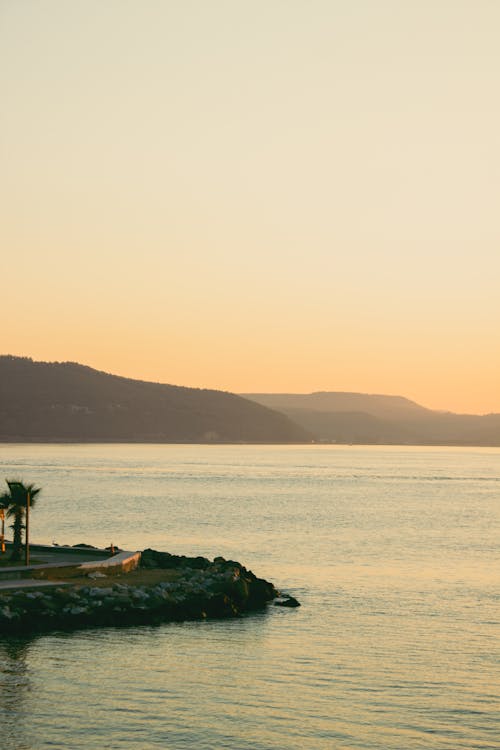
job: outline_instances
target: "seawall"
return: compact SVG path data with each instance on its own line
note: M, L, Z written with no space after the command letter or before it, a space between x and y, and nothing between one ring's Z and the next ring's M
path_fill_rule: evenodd
M258 577L239 563L218 557L212 562L203 557L192 558L148 550L142 552L142 568L132 574L108 577L103 570L89 572L89 584L66 582L65 586L57 585L51 588L13 589L0 593L0 633L36 632L58 629L70 629L100 626L120 626L213 618L236 617L246 612L260 609L279 595L272 583ZM141 583L141 570L147 579L153 570L154 582Z

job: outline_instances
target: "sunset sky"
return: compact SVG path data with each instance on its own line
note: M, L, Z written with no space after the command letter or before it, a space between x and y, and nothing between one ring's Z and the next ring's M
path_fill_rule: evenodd
M2 322L0 352L53 361L73 360L116 374L169 383L244 392L342 390L405 395L430 408L480 413L500 410L500 3L491 0L255 0L0 0L0 13Z

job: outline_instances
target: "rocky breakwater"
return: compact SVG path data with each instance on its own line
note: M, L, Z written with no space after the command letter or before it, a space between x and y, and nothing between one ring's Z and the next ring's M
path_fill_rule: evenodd
M218 557L213 562L201 557L192 558L147 550L142 553L140 569L119 579L91 573L88 584L74 584L29 590L17 589L0 592L0 631L13 633L100 626L122 626L140 624L156 624L160 622L234 617L246 612L260 609L280 595L272 584L256 576L239 563Z

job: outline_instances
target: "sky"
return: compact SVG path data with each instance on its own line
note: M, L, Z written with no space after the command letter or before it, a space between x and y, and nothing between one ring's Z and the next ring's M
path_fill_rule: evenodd
M304 392L333 390L404 395L430 408L473 413L500 412L500 44L500 4L495 0L209 0L0 0L0 242L2 249L2 318L0 352L49 361L75 361L127 377L238 392Z

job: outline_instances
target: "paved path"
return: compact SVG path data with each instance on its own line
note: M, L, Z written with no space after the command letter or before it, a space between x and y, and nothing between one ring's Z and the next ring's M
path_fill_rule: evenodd
M47 545L39 545L33 544L30 549L31 553L30 557L33 564L28 567L41 569L49 564L52 568L74 566L78 566L85 563L109 559L109 554L102 550L81 548L80 549L60 547L54 548ZM23 578L22 571L26 571L26 567L22 563L18 566L0 566L0 591L24 588L36 588L72 585L67 581L59 581ZM4 558L8 558L12 543L7 542L7 551ZM19 572L19 578L9 577Z
M71 581L59 581L24 578L23 575L35 575L44 568L51 569L52 573L57 575L57 568L82 568L82 575L94 568L122 567L125 572L137 566L140 557L139 553L121 551L112 556L105 550L90 548L53 547L46 545L31 545L31 565L27 567L23 565L13 566L0 566L0 591L24 588L37 588L42 587L72 585ZM7 543L7 549L11 548L11 543Z
M30 548L30 560L35 564L45 564L60 563L73 564L77 565L84 562L109 559L110 555L102 550L74 550L74 548L58 548L54 549L50 547L43 548L34 546ZM9 545L5 554L5 558L9 557ZM20 565L21 567L24 563L24 550Z

